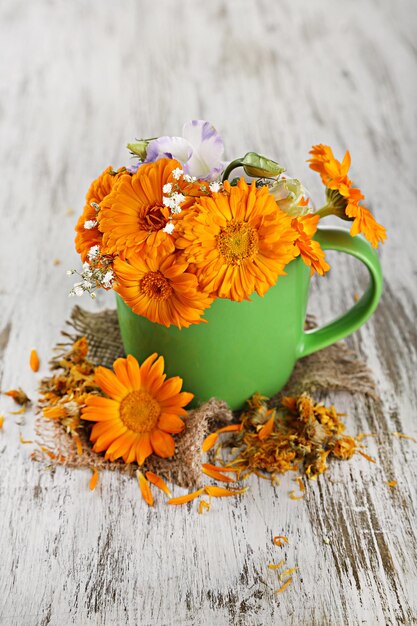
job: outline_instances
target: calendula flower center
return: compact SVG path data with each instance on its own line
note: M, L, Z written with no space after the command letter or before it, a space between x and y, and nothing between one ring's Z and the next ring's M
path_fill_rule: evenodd
M156 204L148 208L145 215L140 219L140 228L149 232L159 231L164 228L167 222L167 219L165 215L166 210L164 206Z
M146 273L139 283L140 291L150 298L160 301L166 300L172 296L173 290L168 280L163 276L161 272L157 271L158 272L150 272Z
M258 234L256 230L247 223L231 220L220 232L217 236L217 247L226 262L231 265L239 265L245 259L253 257L258 251Z
M161 412L160 404L147 392L142 390L129 392L129 394L120 402L120 418L127 428L135 432L141 433L151 431L156 425Z

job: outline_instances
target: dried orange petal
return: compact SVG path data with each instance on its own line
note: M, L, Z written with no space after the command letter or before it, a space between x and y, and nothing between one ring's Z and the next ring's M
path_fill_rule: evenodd
M204 493L204 489L200 489L196 491L179 497L173 498L167 501L167 504L174 505L180 505L191 501L195 499Z
M150 471L146 471L146 476L147 480L153 484L158 488L164 492L168 497L171 497L171 492L166 483L162 478Z
M280 593L286 589L293 581L292 577L290 577L277 591L276 589L276 593Z
M35 372L39 371L40 362L39 357L36 350L34 349L33 348L30 354L30 357L29 361L31 369Z
M206 437L203 442L202 447L203 452L207 452L208 451L214 446L218 439L218 437L217 433L212 433Z
M90 490L94 490L98 482L99 474L97 468L93 467L91 467L93 474L90 480L89 485Z
M225 476L220 472L209 468L207 468L203 463L202 468L203 473L212 478L219 481L228 483L232 482L236 482L231 477Z
M237 489L231 490L225 488L214 486L204 486L204 490L209 496L216 497L225 497L243 494L248 488Z
M148 505L152 506L154 502L152 494L150 489L149 484L145 477L140 470L137 470L136 473L141 493L143 498Z

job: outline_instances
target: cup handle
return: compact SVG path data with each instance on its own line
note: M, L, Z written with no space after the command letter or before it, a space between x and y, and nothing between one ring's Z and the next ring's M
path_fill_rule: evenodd
M335 250L349 254L357 258L367 266L370 276L370 284L361 298L353 307L333 321L321 327L303 333L298 352L298 359L322 349L344 338L352 333L365 323L375 310L381 297L383 281L381 267L377 253L363 237L352 237L347 230L329 227L323 227L318 230L315 238L324 250Z

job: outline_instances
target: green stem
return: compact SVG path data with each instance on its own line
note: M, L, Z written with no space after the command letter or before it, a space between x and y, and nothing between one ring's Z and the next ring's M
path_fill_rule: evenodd
M232 171L237 168L243 165L243 161L242 158L238 158L230 163L226 168L224 171L222 178L222 182L223 182L228 179Z
M320 216L320 218L326 217L326 216L335 214L335 210L333 206L330 204L325 204L325 205L315 212L315 214Z

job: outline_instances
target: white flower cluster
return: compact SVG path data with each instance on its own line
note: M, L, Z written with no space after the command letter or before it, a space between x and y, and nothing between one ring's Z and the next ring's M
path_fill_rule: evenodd
M182 212L181 205L187 197L181 192L179 184L173 183L167 183L162 187L163 195L163 204L170 209L171 215L177 215ZM195 183L197 178L184 173L183 169L177 168L172 171L173 180L178 181L181 179L188 183ZM220 182L214 181L209 184L210 192L217 192L223 189L223 186ZM170 234L174 231L174 225L170 220L162 230ZM207 193L207 187L203 184L200 190Z
M72 275L77 274L82 280L74 284L69 294L70 297L81 296L86 292L90 294L91 298L96 299L95 289L102 287L109 290L113 285L114 281L114 274L111 265L111 260L100 255L100 247L97 245L91 247L88 253L88 258L90 262L85 262L81 273L74 269L68 270L67 275Z
M97 226L98 223L97 220L88 220L84 222L84 229L90 230Z

